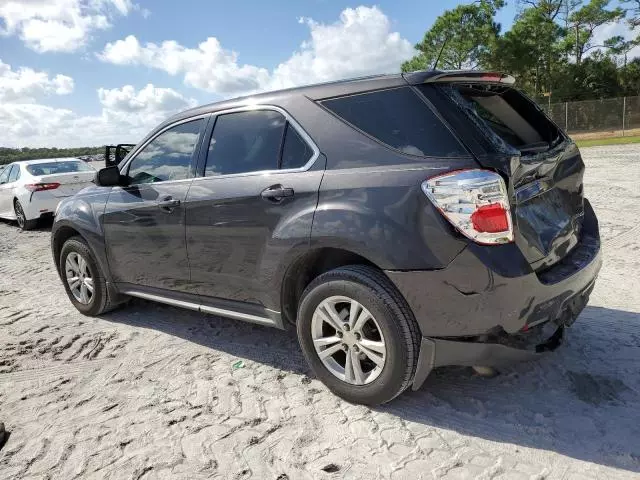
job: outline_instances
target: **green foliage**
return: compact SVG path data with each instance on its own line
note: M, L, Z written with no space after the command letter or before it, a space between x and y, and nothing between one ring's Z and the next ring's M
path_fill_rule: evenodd
M424 35L423 41L416 45L419 54L403 64L402 71L409 71L431 68L446 38L448 39L438 65L439 69L479 68L505 71L515 76L520 87L533 97L540 100L551 94L552 102L640 95L640 59L628 60L628 53L640 43L640 38L627 40L620 36L609 38L602 45L594 41L594 33L599 27L626 19L630 26L640 25L640 0L621 0L617 3L623 7L613 7L611 0L513 0L520 7L510 31L500 34L500 27L494 20L496 11L504 5L504 1L479 0L444 12Z
M500 30L500 25L492 21L496 11L504 5L504 0L480 0L470 4L460 5L452 10L445 11L435 22L431 29L427 31L422 41L415 46L420 54L402 65L402 70L407 71L430 68L434 64L442 48L438 67L444 69L476 68L484 65L486 57L497 38Z
M76 157L86 155L92 155L104 153L104 147L90 147L68 148L25 148L17 149L0 147L0 165L11 163L15 161L24 160L71 157Z

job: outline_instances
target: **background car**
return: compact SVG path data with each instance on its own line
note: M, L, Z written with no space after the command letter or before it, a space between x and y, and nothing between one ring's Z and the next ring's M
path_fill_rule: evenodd
M34 228L40 218L53 216L58 204L62 199L71 196L92 183L95 176L95 169L78 159L74 158L61 158L57 159L48 159L20 161L7 165L0 174L0 218L16 220L20 228L26 230Z

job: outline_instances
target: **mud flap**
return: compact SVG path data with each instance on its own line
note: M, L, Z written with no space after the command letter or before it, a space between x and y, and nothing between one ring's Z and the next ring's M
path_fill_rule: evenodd
M435 342L428 338L423 337L421 341L418 363L414 377L412 388L413 391L417 391L422 385L435 366Z

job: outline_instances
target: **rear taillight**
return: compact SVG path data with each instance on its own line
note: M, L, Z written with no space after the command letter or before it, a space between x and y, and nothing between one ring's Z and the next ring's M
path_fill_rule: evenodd
M44 183L26 184L25 187L26 188L30 191L35 192L40 191L57 189L60 185L59 183Z
M475 242L488 245L508 243L513 241L513 232L511 215L506 186L501 176L494 172L487 170L474 169L453 172L430 178L422 183L422 190L451 224L463 234Z

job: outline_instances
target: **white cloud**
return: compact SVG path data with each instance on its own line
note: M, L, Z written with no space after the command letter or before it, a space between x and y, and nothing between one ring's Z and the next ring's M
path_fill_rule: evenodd
M130 127L143 127L149 129L173 114L196 105L196 101L185 97L171 88L159 88L149 84L137 92L132 85L126 85L120 88L112 89L99 88L97 92L102 109L102 115L106 121L116 123L125 124Z
M103 30L110 27L110 18L117 14L126 15L136 7L130 0L0 0L0 35L18 35L28 47L40 53L56 51L69 52L76 51L87 43L93 31L98 30Z
M174 41L166 41L161 44L147 43L142 46L135 36L130 35L123 40L119 40L113 43L108 43L98 57L104 61L119 65L142 65L163 70L171 75L183 74L185 84L204 90L223 94L256 90L269 80L268 70L249 65L238 65L238 56L235 52L224 50L216 38L210 37L195 48L187 48Z
M287 60L276 67L272 75L270 88L281 88L354 76L381 73L398 72L402 62L412 57L415 53L413 46L397 32L392 32L390 21L383 12L376 7L360 6L356 8L347 8L341 13L339 21L327 25L318 23L311 19L299 19L310 28L311 39L304 42L299 49Z
M98 89L97 94L102 108L99 115L91 116L81 116L68 109L55 108L32 101L14 102L0 102L0 129L3 133L3 146L13 147L30 146L55 146L60 147L101 145L109 143L120 143L137 142L151 129L171 115L195 105L195 100L188 98L169 88L159 88L149 84L138 91L129 85L114 89Z
M411 43L392 30L390 21L378 7L361 7L347 8L342 12L338 21L332 24L322 24L310 19L298 19L309 27L310 36L290 58L276 67L272 72L257 66L238 63L238 53L223 48L218 39L210 36L196 48L187 48L174 41L141 44L135 36L131 35L122 40L107 44L102 52L98 55L101 60L119 65L139 65L163 70L171 75L183 75L185 84L225 96L279 88L362 75L398 71L401 63L415 54Z
M71 93L74 88L74 80L70 77L59 74L51 77L45 72L23 67L13 71L11 66L0 61L0 103L11 103L31 101L36 97L52 94L61 95L66 95Z

